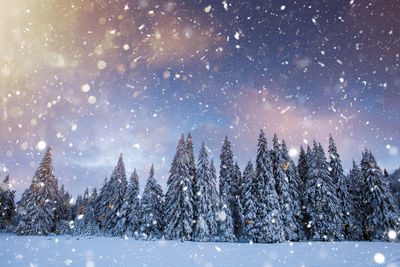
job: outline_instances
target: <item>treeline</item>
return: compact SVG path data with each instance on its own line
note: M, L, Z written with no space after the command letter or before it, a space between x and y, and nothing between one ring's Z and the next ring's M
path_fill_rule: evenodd
M171 166L165 194L155 178L154 169L151 165L143 195L139 195L139 178L135 169L131 175L128 182L122 156L108 181L106 177L100 192L87 190L74 201L62 185L60 189L52 167L51 148L46 153L32 180L30 187L26 189L18 203L14 205L15 192L11 191L8 177L1 186L1 211L0 226L21 235L45 235L52 234L124 236L150 240L161 238L200 241L224 241L229 242L245 240L256 242L359 240L380 240L393 241L398 240L400 217L398 204L396 199L397 189L391 186L387 172L383 172L370 151L364 149L360 165L354 161L348 176L344 174L342 163L333 138L329 137L328 160L321 144L314 141L313 146L301 147L297 165L291 160L285 141L280 142L275 134L272 143L272 149L268 149L266 135L261 131L258 140L255 165L249 161L242 173L234 159L230 141L226 137L223 143L220 158L219 183L213 160L209 160L204 142L199 152L196 164L191 136L181 136Z

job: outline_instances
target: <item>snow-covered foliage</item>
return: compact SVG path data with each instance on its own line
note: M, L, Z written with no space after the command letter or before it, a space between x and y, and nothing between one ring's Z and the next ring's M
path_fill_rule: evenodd
M250 160L247 164L245 169L243 173L243 179L244 183L242 192L241 197L241 205L243 209L243 221L244 227L243 234L244 238L253 239L255 232L255 224L257 210L256 209L256 198L255 200L256 192L256 187L254 182L255 176L255 172L252 164Z
M9 179L9 175L8 174L0 185L0 229L3 229L12 225L12 219L14 215L15 209L15 205L14 201L15 195L15 191L12 190L11 187Z
M256 217L254 223L254 233L253 237L256 242L279 242L284 240L284 233L281 210L279 201L279 197L276 191L276 182L274 177L271 156L267 147L267 140L263 131L261 130L258 140L256 163L256 173L254 183L256 190L255 189Z
M370 151L364 150L361 162L361 169L363 177L362 200L363 200L362 219L364 234L364 238L367 240L392 240L389 236L389 231L391 230L395 232L399 232L399 210L387 182L384 178L381 169L377 163L375 158Z
M217 217L219 200L218 197L218 192L216 186L216 182L211 174L209 161L204 142L203 143L199 153L196 176L197 183L195 187L197 191L195 195L196 216L196 221L194 231L194 238L203 241L209 241L217 234L218 230Z
M14 213L14 193L11 189L9 177L5 178L0 189L1 227L9 231L13 230L20 235L33 235L66 234L86 236L101 235L150 240L162 238L201 241L221 241L228 242L248 240L271 243L287 241L311 240L315 241L368 240L398 241L399 231L399 209L394 195L395 191L389 174L384 175L371 152L366 150L362 153L361 170L354 161L349 175L345 176L340 157L333 138L329 138L329 163L326 158L322 145L314 141L313 150L308 145L306 152L301 146L297 168L290 156L285 141L280 144L276 134L272 140L273 148L268 151L266 135L261 131L258 140L255 169L248 161L242 176L238 162L232 162L234 158L228 138L224 140L220 158L221 162L219 192L217 188L217 175L213 160L209 163L207 150L204 141L199 152L197 167L192 165L194 160L192 138L181 136L171 167L165 199L160 185L154 177L154 168L152 164L142 198L139 194L139 177L135 168L127 184L124 164L121 155L109 181L105 179L99 195L95 187L90 193L89 188L74 201L63 185L59 189L52 165L50 148L46 153L29 187L18 202Z
M161 186L157 182L154 176L154 168L152 164L150 171L148 179L143 194L141 201L141 216L140 223L141 227L140 229L141 237L145 239L154 239L161 238L163 235L164 224L165 220L164 215L164 198Z
M100 224L102 230L105 234L110 235L117 235L121 233L121 229L116 227L117 224L121 215L122 207L124 203L125 194L127 187L127 180L126 176L125 167L123 161L122 155L120 155L118 163L113 172L107 185L107 189L105 192L106 196L104 197L105 201L101 204L102 206L102 214L100 214L101 221Z
M346 239L353 240L363 240L363 226L362 222L363 216L363 193L362 191L364 187L363 184L364 181L363 176L356 162L353 159L353 164L349 174L346 180L346 186L348 190L348 194L350 205L350 209L349 213L351 220L351 224L347 227L349 227L349 232Z
M293 201L292 208L293 206L293 212L295 227L293 230L294 234L292 241L296 241L301 240L305 238L304 234L303 219L302 206L303 202L302 199L304 187L302 180L299 175L295 163L289 155L286 143L283 139L282 142L282 155L284 162L284 170L289 180L289 193Z
M53 169L51 155L51 149L49 148L44 157L32 180L32 184L24 193L21 199L18 203L18 211L20 214L20 218L16 230L17 234L24 235L46 235L54 231L57 220L60 216L59 212L60 212L61 201L59 196L58 185Z
M340 205L340 213L342 221L341 223L343 226L343 233L346 238L351 234L351 230L350 226L354 224L353 219L351 213L351 204L347 186L346 179L339 154L338 153L336 145L332 135L330 135L329 138L328 154L330 159L329 164L330 176L332 180Z
M305 210L305 217L308 222L306 228L307 237L311 240L318 241L339 240L343 240L343 226L340 214L341 210L340 206L340 202L336 194L336 188L334 185L328 169L328 165L322 146L314 141L314 145L312 153L313 155L309 164L309 170L305 190L304 200Z
M239 231L241 223L240 220L238 202L240 182L241 182L240 170L234 166L233 157L233 153L231 148L231 144L227 136L226 136L222 146L220 157L220 164L219 187L220 197L222 202L226 203L232 217L234 227L233 232L236 238L239 238Z
M193 234L194 212L194 206L193 180L190 176L190 159L189 154L187 151L187 146L183 134L180 140L171 166L169 179L168 180L168 189L165 198L165 208L166 206L165 215L166 223L165 234L166 238L171 239L192 240Z
M294 222L296 221L294 203L300 199L293 199L290 188L289 179L285 171L289 168L290 163L285 160L276 133L273 138L273 147L271 151L270 151L272 163L273 176L276 182L276 189L279 199L280 209L282 221L282 229L284 232L284 239L293 241L294 240L300 240L297 229L298 225Z

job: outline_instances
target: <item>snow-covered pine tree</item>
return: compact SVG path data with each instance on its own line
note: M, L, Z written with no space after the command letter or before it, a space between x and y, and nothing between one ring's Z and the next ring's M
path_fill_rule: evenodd
M293 212L295 220L296 229L294 230L297 234L298 238L292 241L303 240L305 237L304 232L303 215L302 208L303 204L302 201L304 188L302 180L299 175L295 164L289 154L286 143L283 139L282 142L282 156L285 163L284 170L289 180L289 193L291 194L293 201Z
M314 157L315 156L313 151L309 145L307 145L306 152L306 158L307 168L307 172L306 179L308 178L307 175L308 177L311 162ZM303 184L306 185L306 182Z
M243 233L243 208L241 204L241 200L240 200L242 188L242 174L240 170L240 168L237 162L235 162L233 176L234 186L236 187L234 191L235 193L235 205L231 208L233 208L233 211L232 216L233 214L234 229L235 237L239 240Z
M243 173L243 178L244 184L242 188L241 197L241 202L243 210L243 219L244 223L243 236L246 238L254 241L253 239L255 228L256 212L257 214L256 205L256 199L255 201L256 191L255 193L256 188L254 183L255 175L253 164L249 160Z
M28 205L29 199L31 199L31 195L34 191L34 183L31 183L29 187L23 191L21 198L16 204L16 212L14 216L14 225L18 225L18 224L20 221L22 216L26 214L26 208Z
M307 152L305 152L305 151L302 145L301 144L297 166L299 177L302 183L301 190L301 215L302 219L301 222L303 231L304 229L303 235L303 239L307 239L306 233L306 229L309 221L307 217L307 215L305 211L305 196L306 184L308 179L309 167L309 154L312 152L307 144Z
M395 198L397 202L398 207L400 207L400 168L399 168L389 175L388 180L389 180L389 184L392 191L392 194Z
M61 216L62 214L61 220L65 220L70 219L71 215L71 206L70 202L71 198L70 194L65 190L64 185L63 183L59 191L59 193L61 201L61 205L62 209Z
M22 199L18 202L19 210L22 214L16 229L16 233L20 235L47 235L55 230L57 210L59 207L59 195L57 183L54 173L51 156L51 150L49 147L43 159L32 180L32 184L24 193Z
M364 180L361 172L358 165L353 159L353 165L348 176L346 180L349 196L350 206L351 209L349 213L350 213L352 219L349 228L350 228L349 233L346 238L349 240L363 240L363 236L362 211L363 207L362 202L362 194L361 190L364 188L363 184Z
M235 194L231 191L235 189L234 185L232 189L233 182L233 178L232 178L234 170L233 159L233 153L232 153L230 141L229 141L227 136L226 136L221 150L220 161L219 187L220 197L224 197L226 199L233 198Z
M217 203L217 215L216 219L217 223L217 229L213 230L214 236L218 235L220 240L226 242L233 242L233 238L234 234L233 229L233 222L232 215L227 203L229 203L225 199L220 197L219 192L217 192L218 198ZM217 176L213 158L210 164L210 172L212 179L216 189L217 187Z
M298 173L300 178L302 182L303 190L307 179L308 170L307 159L307 155L303 147L304 146L300 146L300 150L299 155L297 169L298 167Z
M297 228L296 219L294 213L294 201L290 192L289 178L286 174L285 170L288 166L289 162L284 160L283 155L279 141L276 134L274 134L273 141L273 147L271 151L272 168L274 177L276 182L276 189L279 199L280 209L282 216L281 215L283 226L282 228L285 240L295 241L299 239Z
M332 182L328 168L328 166L323 148L314 141L314 145L311 159L309 162L309 170L304 199L306 217L308 220L307 231L307 235L310 240L317 241L342 240L343 236L343 231L340 214L340 203L336 195L335 188Z
M235 169L233 161L233 154L231 148L231 144L226 135L221 151L220 160L220 169L219 186L220 198L227 202L229 208L231 212L234 228L234 234L236 238L239 238L239 230L240 220L238 202L239 190L238 190L241 178L235 173Z
M130 199L129 203L131 203L130 208L130 210L128 214L128 219L127 234L131 236L139 237L141 214L142 209L141 206L139 192L140 194L139 183L139 177L135 168L132 174L131 173L130 183L127 192Z
M340 202L340 210L339 210L342 220L343 229L344 237L347 238L350 234L350 227L353 223L352 218L350 211L351 210L347 186L345 177L344 172L339 154L338 154L336 145L332 135L329 135L329 142L328 151L330 160L329 165L330 176L334 186L336 187L335 191Z
M89 199L90 197L88 188L86 188L84 192L83 196L78 196L76 203L77 207L76 208L76 214L74 222L74 234L79 235L85 235L86 233L86 223L85 221L88 209Z
M146 184L141 201L142 212L141 213L141 234L144 239L158 239L163 236L164 222L164 198L161 186L157 182L157 181L154 177L154 168L152 164L149 174L149 177Z
M81 204L83 200L82 195L78 195L72 209L73 210L72 217L75 220L78 215L79 215L78 208Z
M219 225L219 230L220 240L226 242L233 242L234 236L234 223L232 217L231 209L229 208L228 199L227 201L225 194L224 196L220 196L220 202L218 215Z
M193 182L193 190L195 193L196 179L196 165L195 161L193 143L192 138L190 132L189 132L187 136L186 143L186 147L189 158L189 176L192 178Z
M192 181L192 190L194 195L195 195L197 191L196 187L197 183L196 174L196 168L195 157L194 153L193 142L190 132L189 131L186 140L186 149L188 154L189 160L189 177L191 177ZM197 220L196 215L196 205L193 205L193 220L195 221Z
M194 231L194 238L203 241L210 241L212 238L216 228L217 228L217 221L216 221L218 202L216 184L212 181L213 177L211 176L210 167L206 150L204 142L203 141L199 154L197 167L196 178L197 183L196 188L197 190L195 198L196 214L196 221Z
M102 222L104 221L106 212L109 208L106 206L107 202L106 201L108 197L108 191L109 193L108 187L108 183L107 176L104 180L102 188L101 188L97 198L95 201L96 201L95 206L95 212L98 223L101 229Z
M88 235L98 235L100 234L100 230L99 225L97 221L95 210L96 209L98 193L96 188L94 188L90 194L88 200L86 216L84 217L85 223L85 234Z
M72 218L72 211L70 203L71 198L68 192L65 190L64 185L62 185L59 191L59 196L61 200L61 205L62 211L61 213L62 217L56 222L56 226L55 233L58 235L67 234L71 232L71 230L69 226L69 222Z
M399 210L388 186L383 180L383 174L375 158L370 151L364 151L361 163L361 169L364 179L364 187L362 191L363 207L363 220L364 240L384 240L391 241L388 234L391 229L399 234L399 222L398 218Z
M107 208L104 213L104 219L101 223L101 227L105 234L110 235L114 234L114 228L119 220L120 216L121 209L124 202L125 193L127 188L127 182L125 169L123 161L122 153L119 158L118 163L113 172L107 185L107 197L104 204Z
M124 202L119 213L119 218L117 223L113 231L113 235L118 236L122 236L126 234L130 236L138 236L139 224L140 226L139 217L140 212L139 197L138 199L139 193L139 183L138 176L135 169L133 173L131 174L130 181L127 187L124 198ZM129 227L129 234L127 232Z
M192 240L193 231L194 215L193 203L194 199L193 186L193 180L190 176L190 161L184 137L182 133L170 171L170 175L167 184L168 187L165 198L166 212L165 216L167 225L166 224L165 235L167 239L181 239L181 241Z
M270 243L282 241L284 239L283 230L283 223L281 218L281 214L279 202L279 197L276 191L276 187L275 180L273 176L272 163L270 155L268 151L266 138L262 129L258 139L257 157L256 160L256 175L254 181L256 189L255 201L256 203L257 213L254 228L254 236L255 242L268 242Z
M0 186L0 229L3 229L11 226L12 224L12 220L15 210L15 204L14 200L15 196L15 191L11 189L11 187L9 179L9 175L7 175Z
M219 230L219 217L218 217L220 201L219 199L219 195L217 181L217 175L214 163L214 159L212 157L210 164L209 171L210 169L210 179L213 190L211 190L212 195L212 199L214 199L215 203L214 209L215 215L215 224L210 224L210 232L213 237L217 237Z

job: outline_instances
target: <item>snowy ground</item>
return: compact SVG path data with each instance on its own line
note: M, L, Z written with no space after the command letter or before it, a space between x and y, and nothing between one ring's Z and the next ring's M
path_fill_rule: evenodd
M166 241L139 241L128 239L99 237L89 238L63 236L37 237L21 237L9 234L0 234L0 266L61 266L65 265L90 267L97 266L217 266L351 266L374 266L381 262L381 266L400 267L400 243L371 242L311 243L304 242L300 243L267 244L205 243Z

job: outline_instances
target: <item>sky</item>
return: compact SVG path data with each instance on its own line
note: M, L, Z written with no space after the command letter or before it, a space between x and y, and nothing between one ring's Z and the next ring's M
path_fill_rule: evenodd
M226 134L231 141L234 155L242 170L248 160L255 160L258 132L264 128L270 147L273 134L286 141L295 160L300 146L310 144L314 138L323 144L326 150L330 132L336 141L344 166L348 170L353 159L359 161L363 148L371 149L382 167L392 171L400 166L400 3L394 0L377 1L341 0L286 1L264 0L241 1L225 0L210 1L102 0L18 0L12 1L0 0L0 180L10 173L12 185L19 195L28 187L47 147L52 147L55 174L74 197L88 188L100 187L105 177L109 177L121 152L124 157L128 177L135 167L138 171L142 188L147 178L151 163L155 165L156 177L165 190L169 169L180 135L190 132L193 138L196 156L203 141L218 167L221 144Z

